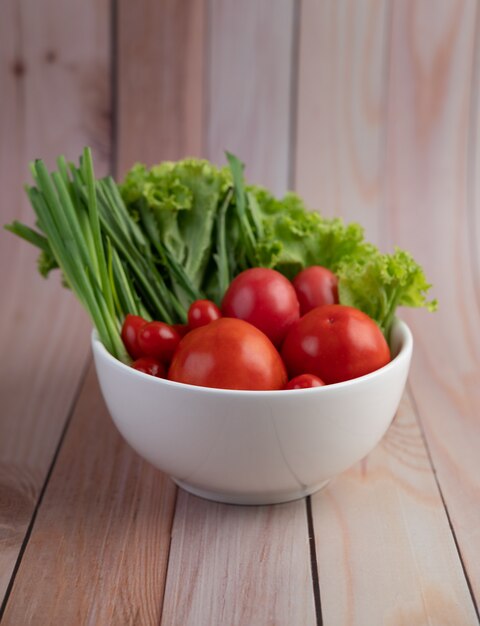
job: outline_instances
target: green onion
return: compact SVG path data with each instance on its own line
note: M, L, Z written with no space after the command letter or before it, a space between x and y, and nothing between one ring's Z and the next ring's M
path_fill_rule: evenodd
M51 248L46 237L27 226L15 220L15 221L10 224L4 226L6 230L22 238L29 243L46 252L51 252Z
M62 270L65 283L70 287L89 314L103 344L115 357L127 362L129 359L120 336L121 326L126 313L143 314L148 320L148 307L156 315L168 322L176 315L181 318L184 311L177 312L178 302L173 300L151 259L150 245L129 216L112 180L96 181L91 153L86 147L79 168L67 163L63 156L56 161L58 169L50 174L43 161L38 160L30 165L35 185L25 188L36 215L40 233L16 221L5 228L37 247ZM147 295L147 308L141 304L141 296Z
M227 210L232 198L233 192L231 187L227 192L218 212L217 219L217 252L214 256L218 270L218 298L220 302L226 291L231 280L231 272L229 266L226 242L226 216Z
M255 250L256 244L256 239L252 227L248 218L247 211L246 194L243 179L243 165L238 158L226 151L226 154L232 175L234 187L236 206L241 232L242 239L247 258L250 264L254 267L256 260Z

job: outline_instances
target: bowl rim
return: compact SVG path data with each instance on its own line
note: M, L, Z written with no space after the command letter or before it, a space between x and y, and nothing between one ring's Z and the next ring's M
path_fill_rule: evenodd
M362 376L349 380L318 387L289 390L285 389L275 390L243 390L214 388L177 382L162 378L158 378L134 369L111 355L100 340L95 327L91 333L91 340L92 350L116 368L134 377L141 379L148 380L150 384L169 388L210 395L241 396L269 398L278 397L285 398L294 394L297 398L302 394L327 394L342 389L350 388L379 377L386 372L399 366L399 364L410 357L413 347L413 337L410 329L406 322L396 317L392 326L392 330L397 327L400 331L401 343L397 354L388 364L374 371Z

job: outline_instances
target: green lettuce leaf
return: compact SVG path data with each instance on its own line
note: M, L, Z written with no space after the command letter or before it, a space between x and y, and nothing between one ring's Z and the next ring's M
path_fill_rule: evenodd
M259 238L257 245L257 263L262 266L275 268L291 278L303 268L313 265L322 265L335 271L345 256L359 258L371 252L373 246L365 242L362 227L357 223L346 224L339 218L324 218L318 213L308 211L300 197L296 193L288 192L282 200L275 199L267 190L257 187L250 187L250 191L262 213L264 236Z
M431 286L428 282L422 269L406 251L396 248L394 254L383 254L372 248L370 254L357 258L347 257L336 269L336 273L339 278L339 297L342 304L357 307L374 319L388 338L397 307L401 306L418 307L424 307L433 312L437 307L437 300L427 300L427 293Z

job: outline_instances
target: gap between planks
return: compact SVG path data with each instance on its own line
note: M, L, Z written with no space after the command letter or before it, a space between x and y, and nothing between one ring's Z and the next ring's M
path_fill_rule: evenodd
M176 488L166 476L141 459L124 441L109 416L101 395L94 367L90 366L39 508L3 617L5 625L56 623L60 624L87 623L109 624L158 623L163 602L166 565L170 541Z
M14 567L2 602L0 606L0 621L1 621L6 609L15 580L34 527L38 512L41 506L50 480L52 475L67 432L69 427L79 398L85 382L88 370L91 364L91 355L89 355L80 374L78 382L69 408L67 413L67 417L61 433L43 484L40 490L35 507L31 516L30 522L19 550L19 553Z
M315 606L315 610L317 622L317 626L323 626L323 620L321 604L321 598L320 585L316 547L316 543L314 525L311 502L311 496L306 496L305 501L308 531L310 555L312 582Z
M251 625L274 623L278 626L296 624L315 625L319 624L315 609L314 590L312 583L310 546L305 502L299 500L289 503L266 506L241 506L222 504L208 501L179 490L172 532L172 540L161 624L168 626L207 626L212 624Z
M440 484L430 448L425 432L417 403L409 381L407 381L407 389L412 401L413 412L421 434L427 456L437 488L445 513L462 569L478 621L480 622L480 616L479 609L468 572L461 551L445 498Z

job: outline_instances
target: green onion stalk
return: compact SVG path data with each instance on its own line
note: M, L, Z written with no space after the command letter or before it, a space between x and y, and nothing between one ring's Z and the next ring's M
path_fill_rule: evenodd
M113 356L125 362L129 359L120 335L122 323L128 313L140 315L147 319L161 319L167 323L185 320L185 310L168 287L153 258L150 243L128 213L115 183L111 177L95 180L91 150L85 147L79 167L67 163L63 156L57 160L57 171L49 172L42 160L37 160L30 166L35 185L26 186L26 191L36 216L37 231L17 221L5 226L8 230L39 248L41 252L40 271L46 275L50 269L57 267L62 271L64 283L72 290L89 315L102 343ZM175 268L181 279L181 268Z

